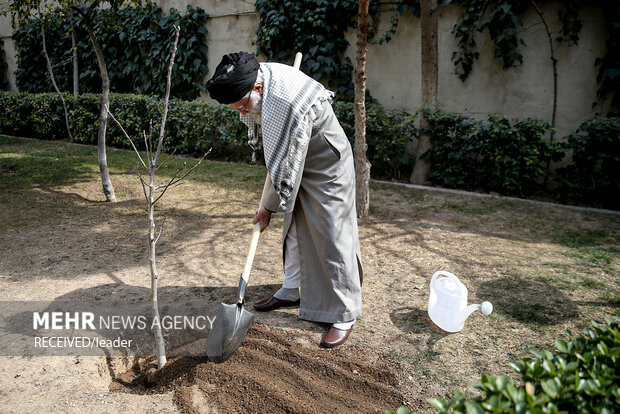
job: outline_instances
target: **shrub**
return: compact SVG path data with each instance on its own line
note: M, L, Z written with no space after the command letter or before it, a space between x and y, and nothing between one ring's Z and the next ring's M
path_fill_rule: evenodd
M576 132L567 136L562 148L567 152L572 152L572 164L560 171L565 187L564 197L582 201L587 200L592 203L615 208L620 207L618 196L620 189L620 118L607 118L593 117L580 125Z
M250 160L251 150L247 142L247 129L241 122L236 111L224 105L215 105L202 101L170 100L169 115L166 131L167 137L165 150L185 154L201 155L211 147L213 158L240 161ZM57 94L32 94L9 92L0 92L0 133L48 140L66 139L66 130L64 116L60 99ZM142 131L150 131L149 122L152 118L152 128L154 140L158 134L163 103L152 96L111 94L111 111L132 139L136 139L136 145L139 149L144 147ZM66 94L65 99L69 111L70 125L76 142L86 144L96 144L99 118L100 95L90 94L76 96ZM113 120L109 117L106 140L109 145L121 148L130 148L129 144Z
M366 139L368 147L367 152L367 157L372 166L371 173L373 177L381 178L407 180L413 167L413 157L407 150L407 146L418 133L415 123L415 116L401 110L389 110L377 103L367 104L366 110L367 114ZM354 105L349 102L337 102L334 106L334 110L339 121L350 141L354 148L355 134Z
M493 167L488 159L489 155L482 152L484 148L479 141L475 139L475 134L481 127L481 123L461 114L451 113L444 113L440 111L426 111L429 127L425 130L431 134L434 147L431 153L425 156L431 157L432 167L429 178L433 183L447 187L469 189L475 189L484 187L490 172L493 171Z
M469 399L461 391L456 391L453 398L448 402L441 398L426 400L440 413L528 413L532 414L545 413L609 413L620 412L620 332L619 327L620 315L614 319L606 318L606 324L602 325L592 322L592 328L584 329L583 334L575 336L568 330L569 341L556 340L554 353L531 351L536 358L523 358L519 364L509 364L521 377L519 383L505 375L493 376L482 374L480 381L473 386L482 392L481 396ZM406 407L401 407L396 413L408 414L413 413ZM395 414L394 410L386 412Z
M482 396L468 400L462 393L457 391L454 398L448 402L442 399L431 399L427 400L441 413L487 412L504 413L547 413L568 412L591 413L611 413L620 411L620 332L619 327L620 317L616 315L615 319L606 319L606 324L602 326L592 321L592 328L586 328L581 336L575 336L568 330L569 342L558 339L554 353L531 351L537 359L523 358L519 364L509 364L521 377L520 385L505 375L495 376L483 375L475 387L482 391Z
M491 116L487 122L476 121L464 115L445 113L438 111L426 111L429 123L427 130L432 136L434 148L430 154L433 166L429 177L433 183L448 187L455 187L475 190L482 189L521 196L531 195L543 190L542 181L550 172L546 165L553 160L559 160L562 154L559 144L549 144L542 136L552 128L547 122L531 118L510 120L502 115Z

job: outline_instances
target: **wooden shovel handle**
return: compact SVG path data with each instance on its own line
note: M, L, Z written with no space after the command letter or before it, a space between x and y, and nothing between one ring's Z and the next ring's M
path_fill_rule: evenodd
M249 249L243 272L241 277L247 284L253 262L260 234L260 222L255 224L253 231ZM263 206L272 183L269 173L267 173L259 207L259 211ZM294 63L294 68L299 69L302 58L302 52L297 52Z
M247 282L249 277L255 254L260 234L260 222L255 224L253 230L250 245L243 272L241 277ZM272 183L269 173L267 173L259 207L259 211L263 206L270 187Z

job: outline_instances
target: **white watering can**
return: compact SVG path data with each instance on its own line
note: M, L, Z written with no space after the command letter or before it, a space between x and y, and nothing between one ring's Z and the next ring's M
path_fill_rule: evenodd
M481 304L474 304L467 306L468 294L468 289L455 275L446 271L437 271L432 277L430 284L430 295L428 307L428 313L432 321L443 330L450 332L457 332L463 329L465 321L473 312L480 309L483 314L487 315L491 314L493 307L491 303L486 301Z

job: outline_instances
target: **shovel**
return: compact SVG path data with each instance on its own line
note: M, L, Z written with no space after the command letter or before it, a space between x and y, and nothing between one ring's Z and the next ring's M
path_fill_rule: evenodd
M237 304L221 304L212 327L207 336L206 345L206 351L208 356L211 361L218 364L226 361L234 354L240 345L255 315L244 308L244 296L248 281L260 234L260 221L254 226L249 249L244 269L239 282L237 300ZM262 208L267 194L272 183L269 174L267 174L259 207L259 211Z
M244 308L244 296L248 281L249 276L257 246L260 234L260 223L256 223L254 227L245 266L239 282L237 300L237 304L221 304L212 327L207 336L206 345L206 351L208 356L211 361L217 364L222 363L229 359L236 351L240 345L255 315ZM267 174L260 202L259 210L262 208L272 182L268 172ZM298 70L301 62L302 54L297 53L295 58L294 67Z

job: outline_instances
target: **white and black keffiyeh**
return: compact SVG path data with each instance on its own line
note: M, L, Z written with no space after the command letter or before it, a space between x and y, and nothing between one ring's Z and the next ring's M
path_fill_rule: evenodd
M292 203L287 203L290 197L303 160L304 153L310 138L307 134L307 128L316 118L321 105L325 100L331 100L334 94L318 82L291 66L277 63L261 63L260 68L264 77L263 95L261 115L261 128L265 162L272 179L274 188L280 197L280 211L290 211ZM249 114L241 116L241 120L248 126L248 136L250 145L255 148L259 141L258 127L253 117Z

